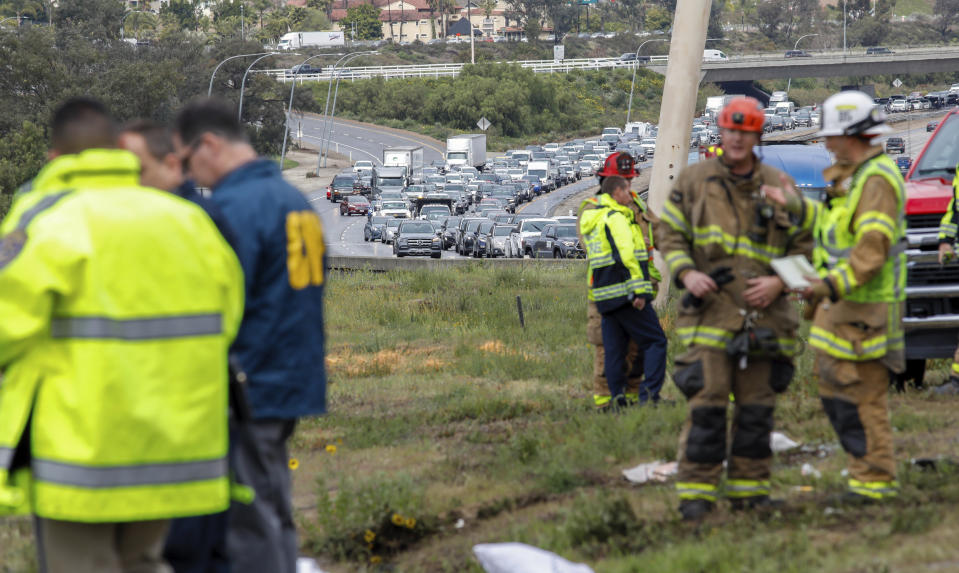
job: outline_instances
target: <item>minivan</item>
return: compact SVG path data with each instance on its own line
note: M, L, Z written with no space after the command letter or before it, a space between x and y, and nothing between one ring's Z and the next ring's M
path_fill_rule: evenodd
M726 54L719 50L713 49L705 49L703 52L703 62L727 62L729 59Z

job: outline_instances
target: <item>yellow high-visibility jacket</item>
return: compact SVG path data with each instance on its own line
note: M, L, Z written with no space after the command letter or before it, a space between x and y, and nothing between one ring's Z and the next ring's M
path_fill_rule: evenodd
M653 291L649 278L648 265L649 252L639 229L634 223L634 213L630 208L620 205L607 194L601 194L597 198L584 201L580 208L579 230L588 254L588 269L589 300L595 302L600 313L606 313L630 303L631 298L638 296L651 300Z
M242 270L235 255L202 208L169 193L139 186L139 160L127 151L95 149L51 160L34 181L33 189L19 196L0 229L0 368L5 373L0 385L0 511L28 502L39 517L76 522L123 522L215 513L229 504L227 456L227 352L240 323L244 299ZM15 452L28 454L32 485L23 488L22 469L15 480L10 474Z

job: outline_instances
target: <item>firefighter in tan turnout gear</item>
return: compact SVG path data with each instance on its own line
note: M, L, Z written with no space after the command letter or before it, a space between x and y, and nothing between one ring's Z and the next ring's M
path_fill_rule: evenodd
M594 346L593 385L593 403L599 411L606 411L610 409L611 397L604 369L605 355L601 326L601 315L597 309L595 302L589 300L587 312L587 341ZM625 397L628 403L633 404L649 400L658 401L660 388L641 388L643 378L644 358L635 342L630 342L627 357L627 383L625 391ZM633 205L635 232L639 233L646 243L650 264L648 268L655 299L661 277L652 260L654 247L653 236L653 224L655 217L635 191L631 191ZM607 158L603 168L597 173L601 185L606 176L617 175L630 181L639 174L631 157L623 153L613 153ZM584 210L599 208L600 204L598 197L592 197L583 202L580 208L580 217ZM621 167L618 163L623 156L629 157ZM584 244L581 236L580 241Z
M902 321L906 276L904 200L904 182L894 162L871 139L890 130L868 94L850 91L837 94L824 101L821 132L837 163L824 171L825 179L832 182L826 203L805 199L789 185L765 191L771 199L800 215L807 227L816 229L815 264L821 279L803 293L814 313L809 343L815 350L821 401L845 451L850 455L848 489L842 500L854 503L880 501L898 494L887 398L890 371L902 372L905 366Z
M760 142L765 116L757 99L739 98L730 102L721 112L718 119L724 154L684 169L666 202L656 231L657 244L677 285L687 290L679 305L678 332L688 351L676 358L673 380L689 402L689 414L680 436L678 490L683 519L696 520L715 508L724 461L730 451L725 494L736 510L770 505L771 434L776 394L785 391L791 382L799 316L784 292L784 285L771 269L771 259L796 254L811 256L813 242L811 233L799 228L799 218L765 200L759 191L763 184L777 184L784 173L759 161L752 148ZM731 394L735 401L731 447L727 447L727 410Z

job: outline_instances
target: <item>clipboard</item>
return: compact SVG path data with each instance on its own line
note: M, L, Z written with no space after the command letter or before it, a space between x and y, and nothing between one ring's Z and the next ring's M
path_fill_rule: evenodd
M793 255L791 256L774 259L770 263L772 268L784 283L789 290L803 290L813 285L808 279L811 278L817 279L819 276L816 270L809 262L807 258L801 255Z

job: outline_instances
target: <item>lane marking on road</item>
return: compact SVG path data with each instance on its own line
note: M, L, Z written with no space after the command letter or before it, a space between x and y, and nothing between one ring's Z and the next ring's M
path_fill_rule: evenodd
M392 137L409 141L423 147L427 147L435 151L441 155L444 155L444 151L436 146L424 141L423 141L397 134L391 131L384 131L380 132L370 128L360 126L350 123L340 124L343 126L348 126L353 129L357 129L366 131L370 131L377 134ZM376 141L372 139L369 141Z

